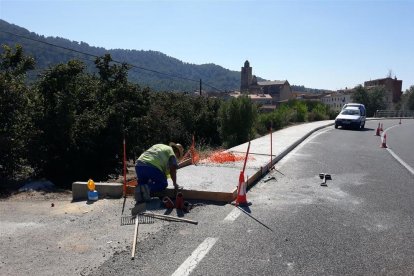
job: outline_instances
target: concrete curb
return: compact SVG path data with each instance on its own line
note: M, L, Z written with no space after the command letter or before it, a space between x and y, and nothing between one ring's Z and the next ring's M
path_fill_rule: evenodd
M249 188L253 186L256 182L260 178L262 177L269 172L269 169L273 166L290 152L305 140L311 135L317 131L324 128L335 125L333 124L335 123L329 123L325 125L317 127L314 129L310 131L297 140L286 149L274 158L271 163L268 164L263 167L261 167L260 171L258 171L251 177L247 180L247 187Z
M121 198L123 195L123 184L121 183L109 183L95 182L95 189L98 193L99 198L104 198L108 197L113 198ZM88 198L88 192L89 190L87 186L87 182L73 182L72 185L72 200L74 201L87 200Z

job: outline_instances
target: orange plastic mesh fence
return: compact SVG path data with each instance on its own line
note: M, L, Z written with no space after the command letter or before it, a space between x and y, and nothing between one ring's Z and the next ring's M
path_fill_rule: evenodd
M199 162L202 163L223 163L236 162L243 161L245 157L243 154L237 154L229 152L223 151L215 151L204 159ZM252 160L252 157L247 158Z

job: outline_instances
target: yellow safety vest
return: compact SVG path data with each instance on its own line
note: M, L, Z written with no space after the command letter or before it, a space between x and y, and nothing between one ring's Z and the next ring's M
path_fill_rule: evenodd
M140 161L144 163L150 164L154 166L160 170L167 176L169 176L170 172L169 171L169 161L170 157L174 157L175 159L175 155L173 150L170 146L162 144L158 144L154 145L149 149L143 153L142 153L138 159L138 161Z

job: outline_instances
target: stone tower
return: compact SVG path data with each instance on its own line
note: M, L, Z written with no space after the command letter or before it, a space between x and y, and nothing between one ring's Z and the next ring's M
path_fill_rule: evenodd
M240 91L246 93L250 92L249 91L249 88L252 82L252 66L251 68L248 60L246 60L244 64L244 67L241 68L241 82Z

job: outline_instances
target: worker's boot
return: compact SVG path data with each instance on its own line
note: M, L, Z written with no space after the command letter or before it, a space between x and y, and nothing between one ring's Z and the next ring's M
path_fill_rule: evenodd
M148 185L146 184L138 184L135 189L135 200L137 203L150 201L151 199L150 190Z
M146 211L146 201L149 201L150 199L148 186L145 184L138 184L135 189L135 205L131 210L132 215L135 216L145 211Z
M146 203L144 202L140 202L142 203L136 203L134 207L131 210L131 212L132 216L135 216L142 213L142 212L146 211Z

